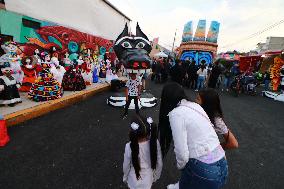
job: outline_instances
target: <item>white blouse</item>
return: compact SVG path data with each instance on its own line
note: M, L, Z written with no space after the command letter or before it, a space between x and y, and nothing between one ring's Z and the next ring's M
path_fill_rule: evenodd
M130 142L127 143L125 147L124 159L123 166L123 182L127 183L129 188L132 189L151 189L152 183L159 179L161 174L163 164L162 162L162 158L160 145L158 139L157 142L157 165L155 170L152 170L151 166L150 149L150 142L149 140L144 142L139 143L139 156L141 171L140 169L140 173L141 179L137 180L134 168L131 161L132 160L131 153Z
M220 144L218 137L207 115L203 109L199 104L185 100L182 100L179 106L171 111L168 115L172 132L174 144L174 151L176 156L177 164L178 169L183 169L189 160L191 158L198 159L198 158L209 154L219 146Z
M215 126L214 128L217 133L218 134L223 134L221 135L226 134L228 133L228 129L225 123L221 117L217 117L213 120L215 121Z

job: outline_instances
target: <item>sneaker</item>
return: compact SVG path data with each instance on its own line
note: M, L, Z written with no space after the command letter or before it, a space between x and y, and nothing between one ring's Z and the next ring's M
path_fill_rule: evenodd
M196 93L198 90L199 89L195 89Z
M146 92L145 88L143 91L144 92Z
M127 118L128 114L124 114L122 117L123 121L124 120Z
M179 189L179 182L175 184L171 184L167 186L167 189Z

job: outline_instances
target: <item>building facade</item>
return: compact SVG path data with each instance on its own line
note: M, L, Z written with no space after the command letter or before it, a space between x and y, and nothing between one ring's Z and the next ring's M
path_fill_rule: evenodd
M257 45L257 49L256 49L258 53L262 54L263 53L271 51L280 51L284 49L284 37L267 37L266 42L264 43L258 43Z
M71 53L78 52L88 49L98 55L103 55L106 53L114 54L112 48L112 43L121 32L125 24L130 22L131 20L106 0L79 1L71 0L51 0L47 1L29 0L22 1L14 0L0 2L0 44L12 40L18 43L20 48L25 55L32 55L35 49L39 49L48 51L55 46L59 54L62 58L66 52Z

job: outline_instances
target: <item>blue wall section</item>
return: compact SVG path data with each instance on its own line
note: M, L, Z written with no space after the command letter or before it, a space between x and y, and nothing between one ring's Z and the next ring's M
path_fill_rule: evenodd
M203 59L205 62L205 64L212 64L213 57L211 52L197 51L186 51L184 52L183 52L180 59L183 60L191 60L189 61L195 60L196 64L199 65Z

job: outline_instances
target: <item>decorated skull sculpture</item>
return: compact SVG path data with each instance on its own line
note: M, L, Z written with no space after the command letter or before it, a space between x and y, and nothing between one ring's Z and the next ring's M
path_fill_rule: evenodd
M123 31L118 37L115 42L114 46L114 50L118 58L123 64L125 68L128 73L141 73L150 72L151 63L151 59L149 55L152 49L150 42L148 38L141 30L138 24L137 22L136 31L136 36L128 34L128 27L126 23L124 30Z
M4 51L6 53L16 53L17 51L17 44L14 42L9 42L11 41L7 42L1 45L1 47Z

